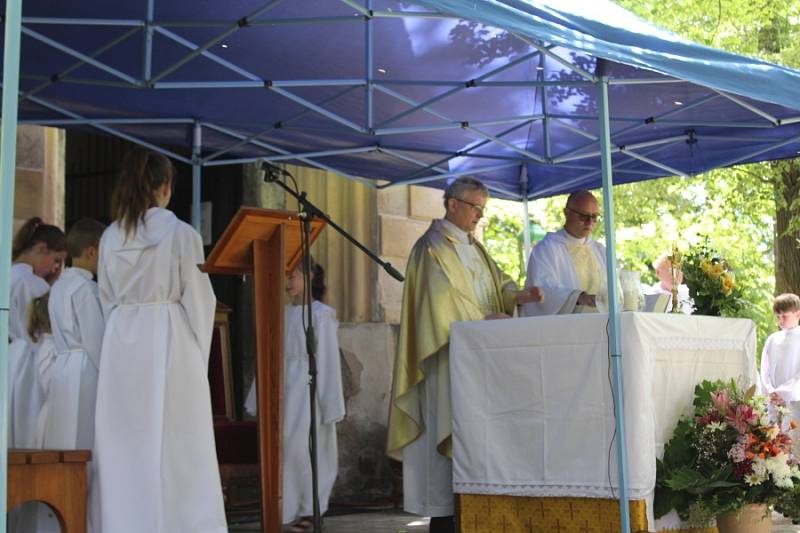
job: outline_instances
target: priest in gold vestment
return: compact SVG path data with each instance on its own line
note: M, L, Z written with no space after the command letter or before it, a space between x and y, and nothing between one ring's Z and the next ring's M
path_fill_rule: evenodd
M598 202L589 191L581 190L569 195L564 211L565 221L564 227L556 233L549 233L532 249L528 264L526 285L539 287L544 295L542 301L524 305L523 311L526 316L537 316L570 313L597 312L598 298L604 298L607 290L605 251L604 246L590 238L600 217Z
M409 512L431 517L430 533L453 531L453 510L449 352L450 327L453 322L511 317L516 306L539 300L540 294L536 287L518 291L515 283L499 268L472 234L481 218L488 198L488 190L481 182L472 178L460 178L452 183L444 195L445 217L433 221L430 227L414 246L408 260L402 307L400 331L394 369L387 452L391 457L403 461L404 509Z

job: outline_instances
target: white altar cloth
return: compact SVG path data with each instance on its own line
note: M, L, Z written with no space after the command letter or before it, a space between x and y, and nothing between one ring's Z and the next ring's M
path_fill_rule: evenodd
M515 495L520 496L613 498L619 495L616 447L609 451L615 431L607 339L608 314L583 314L455 323L451 333L450 364L453 417L454 492L458 493ZM694 386L704 379L738 379L747 384L755 383L755 326L750 320L649 313L621 313L620 326L630 499L652 499L656 477L656 457L660 457L680 415L691 411Z

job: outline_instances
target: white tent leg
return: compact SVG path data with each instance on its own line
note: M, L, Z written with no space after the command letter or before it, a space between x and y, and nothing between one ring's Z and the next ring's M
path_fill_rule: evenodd
M8 325L10 298L9 292L10 286L11 248L13 229L14 197L16 160L16 132L18 113L19 70L21 22L21 0L7 0L5 11L5 34L3 68L2 113L0 124L0 208L0 407L0 449L6 450L8 446L8 341ZM0 456L0 516L6 516L7 488L7 453L3 452ZM1 519L0 524L0 533L6 533L6 519Z
M623 398L624 400L622 357L620 345L619 322L619 310L617 289L614 210L613 199L613 182L610 143L610 132L608 100L608 79L603 77L598 84L598 109L600 121L601 163L603 182L604 213L606 245L609 328L609 349L613 378L613 390L619 485L620 517L621 533L630 533L630 526L626 439Z

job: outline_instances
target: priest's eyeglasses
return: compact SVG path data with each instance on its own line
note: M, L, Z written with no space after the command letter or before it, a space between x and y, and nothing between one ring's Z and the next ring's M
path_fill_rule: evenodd
M453 197L455 198L454 199L470 206L474 209L476 210L476 212L482 216L484 214L485 206L478 204L472 203L468 201L458 198Z
M592 214L579 211L570 207L565 208L578 215L582 223L587 223L591 222L596 224L601 217L600 213L594 213Z

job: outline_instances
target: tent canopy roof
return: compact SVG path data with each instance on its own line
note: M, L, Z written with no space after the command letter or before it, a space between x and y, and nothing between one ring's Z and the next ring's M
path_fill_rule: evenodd
M442 187L455 176L470 174L482 178L499 197L540 197L600 186L598 99L598 80L608 78L615 183L622 183L672 175L689 175L736 163L795 157L800 146L800 72L697 45L650 25L612 3L599 0L421 0L398 2L386 0L306 0L302 2L254 0L232 2L159 0L131 2L26 0L23 6L20 121L69 128L91 128L146 144L191 148L200 133L195 160L205 166L265 159L324 168L348 176Z

